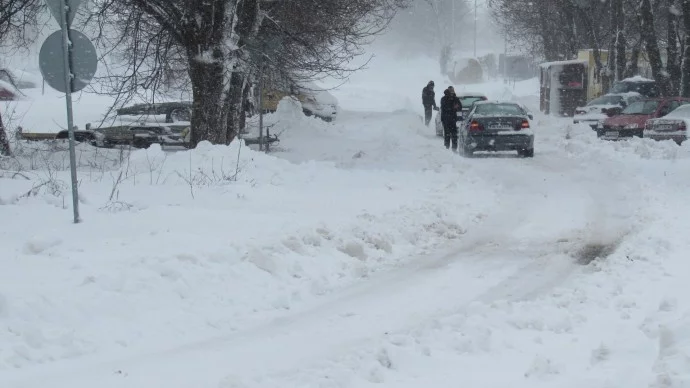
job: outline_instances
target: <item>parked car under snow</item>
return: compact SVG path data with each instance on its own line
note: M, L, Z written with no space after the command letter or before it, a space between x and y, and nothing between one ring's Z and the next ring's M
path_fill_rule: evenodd
M690 126L690 101L684 101L682 105L665 116L664 117L651 119L646 122L643 134L643 138L650 138L654 140L672 140L679 144L687 140L687 131Z
M304 114L308 116L314 116L328 122L335 120L337 116L339 107L337 99L330 93L326 90L317 86L311 82L302 82L298 85L276 85L264 89L262 108L264 112L276 112L279 101L288 96L292 96L300 102Z
M20 92L11 84L0 80L0 101L11 101L16 100L20 98Z
M633 137L643 137L643 132L647 121L651 119L662 118L682 105L690 103L690 98L672 97L665 98L645 99L631 104L618 115L615 115L600 122L597 127L597 136L602 139L607 140L616 140Z
M657 81L637 75L639 76L630 77L614 83L609 93L625 93L636 92L647 98L655 98L660 97L660 93Z
M583 107L576 107L573 119L573 124L583 123L588 124L592 129L596 129L599 122L600 121L610 117L609 110L619 109L618 113L634 102L641 100L642 96L636 92L631 92L627 93L612 93L603 95L592 100Z

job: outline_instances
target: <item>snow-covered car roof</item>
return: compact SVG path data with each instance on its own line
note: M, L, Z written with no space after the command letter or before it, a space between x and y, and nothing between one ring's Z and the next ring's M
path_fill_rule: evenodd
M501 113L501 115L510 116L525 117L530 115L529 110L523 105L514 101L494 100L489 100L487 101L478 101L474 103L475 108L486 105L511 105L519 108L525 113L516 114L506 113ZM474 117L490 117L494 115L492 114L478 113L475 109Z
M638 83L655 82L654 80L643 77L639 75L636 75L636 76L624 79L619 82L623 82Z
M683 118L690 119L690 104L684 104L686 105L682 105L669 113L663 118Z
M508 104L520 106L522 108L524 107L520 104L514 101L502 100L486 100L484 101L478 101L473 104L477 105L496 104Z
M457 97L461 98L466 97L487 97L486 94L477 92L464 92L457 94Z
M336 97L332 95L329 91L316 85L315 83L308 81L299 82L299 86L302 91L315 97L319 103L326 104L330 104L337 105L338 101Z
M8 81L15 84L18 89L37 88L41 83L41 79L40 77L26 71L18 69L6 67L2 67L0 70L0 80L9 76L10 80L5 79L6 83Z
M0 80L0 88L8 91L16 95L16 96L20 96L21 94L17 88L16 88L11 84L2 80Z
M624 98L637 97L642 97L642 95L640 93L636 92L627 92L623 93L607 93L601 96L601 97L608 96L613 96L617 97L619 96Z

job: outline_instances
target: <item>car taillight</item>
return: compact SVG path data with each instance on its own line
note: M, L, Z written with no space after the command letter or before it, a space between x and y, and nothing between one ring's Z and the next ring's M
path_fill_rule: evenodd
M481 125L476 121L472 121L469 127L470 131L479 131L483 129Z
M519 129L525 129L530 128L530 125L528 120L523 120Z
M683 123L680 123L677 129L681 131L683 131L687 130L687 126L685 122L681 122Z

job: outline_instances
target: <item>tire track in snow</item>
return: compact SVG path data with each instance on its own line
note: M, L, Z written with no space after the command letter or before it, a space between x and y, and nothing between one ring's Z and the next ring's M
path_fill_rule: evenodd
M497 300L526 297L549 287L553 280L567 275L563 262L545 259L548 255L557 255L562 260L573 262L560 253L560 248L546 253L543 246L519 249L508 245L495 244L480 247L459 255L442 266L438 265L398 274L376 284L368 283L345 293L314 310L277 320L268 325L250 331L157 353L140 355L129 359L81 366L42 375L36 370L27 371L19 383L0 378L0 386L9 388L22 387L84 388L97 386L101 388L133 388L158 386L188 388L217 387L218 382L228 375L242 375L255 376L282 370L289 370L317 359L363 346L387 333L413 327L436 317L442 317L459 311L476 301L488 303ZM533 276L538 271L546 276Z
M514 161L482 159L471 161L476 173L492 174L501 164L502 174L496 180L503 184L504 203L462 238L460 247L442 255L420 258L401 270L371 279L366 283L338 293L313 309L296 313L251 330L154 353L136 355L120 360L98 360L61 363L42 369L34 368L0 377L0 386L10 388L61 387L78 388L137 388L141 387L192 388L215 387L228 375L256 376L281 370L288 370L317 359L365 345L388 332L404 330L436 317L442 317L462 310L475 302L488 303L499 300L520 300L533 298L557 285L578 267L567 253L588 243L587 219L598 212L598 203L588 191L594 188L591 177L578 169L577 161L558 161L561 165L522 160ZM543 235L531 235L542 222L544 229L552 228L553 210L564 204L564 199L570 199L569 206L581 212L592 212L581 219L567 220L557 229ZM564 168L590 185L582 189L572 176L565 177Z

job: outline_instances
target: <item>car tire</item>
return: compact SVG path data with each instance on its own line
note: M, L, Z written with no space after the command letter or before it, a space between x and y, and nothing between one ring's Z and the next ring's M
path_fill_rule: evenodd
M143 139L136 139L134 142L133 146L136 148L143 149L147 149L151 146L151 142L148 141Z
M518 150L518 154L519 156L532 158L534 155L534 149L532 148L530 149L526 149Z

